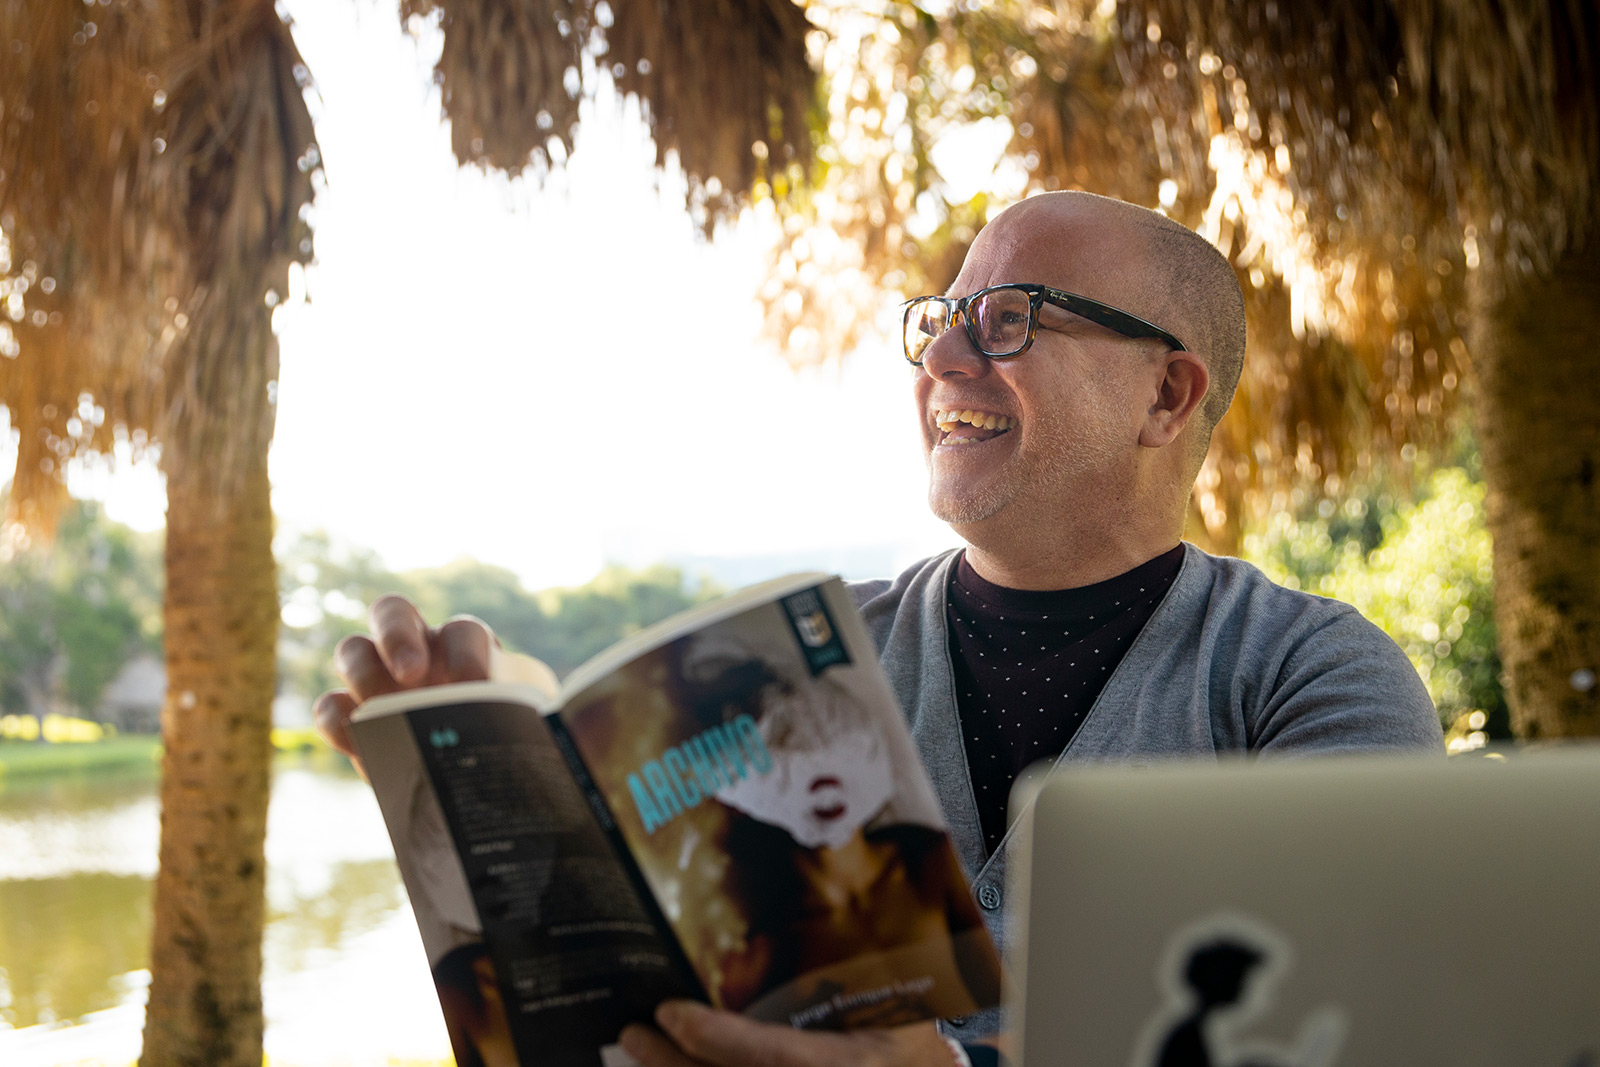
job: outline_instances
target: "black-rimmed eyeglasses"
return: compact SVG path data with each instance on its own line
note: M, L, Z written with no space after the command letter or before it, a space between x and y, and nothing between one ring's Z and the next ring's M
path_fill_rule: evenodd
M905 358L920 367L926 348L951 327L958 316L964 320L966 332L975 350L992 359L1004 359L1022 354L1034 342L1040 306L1046 301L1129 338L1158 338L1176 351L1187 351L1186 346L1174 335L1138 317L1107 304L1071 293L1032 283L1010 283L988 287L961 298L925 296L912 299L904 305L903 333Z

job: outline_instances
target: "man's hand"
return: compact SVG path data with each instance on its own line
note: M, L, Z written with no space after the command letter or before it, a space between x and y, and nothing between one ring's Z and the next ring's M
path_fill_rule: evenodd
M622 1048L647 1067L954 1067L954 1056L932 1022L897 1028L837 1033L801 1031L777 1024L764 1023L688 1001L666 1001L655 1012L660 1031L640 1025L628 1026L621 1035Z
M415 606L399 595L386 595L373 603L368 617L373 634L347 637L335 650L335 667L348 688L323 693L314 704L317 729L330 745L356 760L356 755L348 731L349 717L361 703L377 695L447 683L488 679L491 649L497 642L487 625L472 617L457 617L436 628L428 627Z

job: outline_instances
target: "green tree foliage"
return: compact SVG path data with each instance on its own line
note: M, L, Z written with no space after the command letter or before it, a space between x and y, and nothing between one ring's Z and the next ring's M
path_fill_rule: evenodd
M159 535L144 535L106 519L96 504L79 502L66 508L55 542L47 547L21 548L12 544L0 549L0 661L0 710L38 714L53 710L91 716L107 684L129 659L160 648L161 559Z
M538 641L532 641L523 649L550 664L561 675L618 640L672 614L717 595L719 591L709 582L688 583L679 567L657 565L640 571L609 565L592 581L580 587L547 591L540 598L549 622Z
M324 533L304 535L280 548L284 629L280 656L284 688L306 697L339 685L332 666L333 650L346 635L365 631L367 606L385 592L409 596L431 621L469 614L490 624L506 649L535 655L562 675L619 639L716 594L710 583L687 581L680 568L662 565L637 570L613 565L584 586L531 593L510 570L464 558L442 567L398 573L389 570L373 552L340 544Z
M301 696L312 696L340 685L333 668L333 651L345 636L366 631L366 610L373 600L389 592L416 596L409 583L387 568L374 551L338 542L324 531L300 535L278 546L280 597L283 623L279 643L279 687Z
M431 620L441 620L460 615L474 616L488 623L507 649L543 657L537 650L543 645L549 622L537 596L524 588L519 578L508 569L463 557L442 567L408 572L405 576L425 617Z
M715 594L711 584L688 582L677 567L659 566L638 570L612 566L582 587L531 592L507 569L465 558L438 568L395 573L372 550L339 542L324 531L298 536L278 546L283 624L279 651L281 688L305 698L339 685L332 653L343 637L367 630L367 609L377 597L395 592L413 599L431 620L471 614L490 624L506 648L539 656L561 675L624 636ZM139 533L105 518L93 502L68 505L55 542L48 548L0 549L0 609L0 713L63 711L92 717L107 684L131 657L161 650L161 535Z
M1485 485L1460 467L1435 471L1415 500L1402 502L1382 490L1358 490L1341 501L1323 499L1301 516L1278 512L1260 530L1245 537L1245 555L1279 583L1349 602L1397 641L1416 667L1447 726L1481 711L1481 726L1494 738L1511 736L1495 640L1491 543L1484 519Z

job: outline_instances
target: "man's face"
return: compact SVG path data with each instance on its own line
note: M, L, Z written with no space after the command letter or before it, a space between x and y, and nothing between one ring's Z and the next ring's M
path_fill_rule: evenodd
M1133 341L1047 303L1040 310L1038 331L1031 347L1019 357L993 362L975 351L964 329L953 327L927 348L914 385L930 476L929 502L936 515L960 529L995 520L1043 524L1058 521L1062 508L1093 506L1132 491L1140 425L1153 397L1152 341ZM1145 241L1125 222L1085 205L1028 201L1005 212L980 233L948 295L960 298L992 285L1013 282L1037 283L1084 295L1153 318L1135 260Z

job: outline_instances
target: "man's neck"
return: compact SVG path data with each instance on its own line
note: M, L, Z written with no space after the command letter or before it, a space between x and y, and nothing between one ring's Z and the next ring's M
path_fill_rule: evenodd
M1177 537L1159 543L1139 544L1124 543L1116 546L1116 550L1081 556L1066 549L1050 554L1029 558L1020 558L990 552L975 544L969 544L965 558L981 578L998 586L1018 590L1058 590L1084 587L1117 577L1174 548L1180 541Z
M1129 511L1113 518L1098 515L1093 522L1072 523L1072 513L1048 515L998 514L981 523L951 527L968 543L966 559L980 577L996 585L1017 590L1053 590L1078 588L1114 578L1174 548L1181 541L1181 520Z

